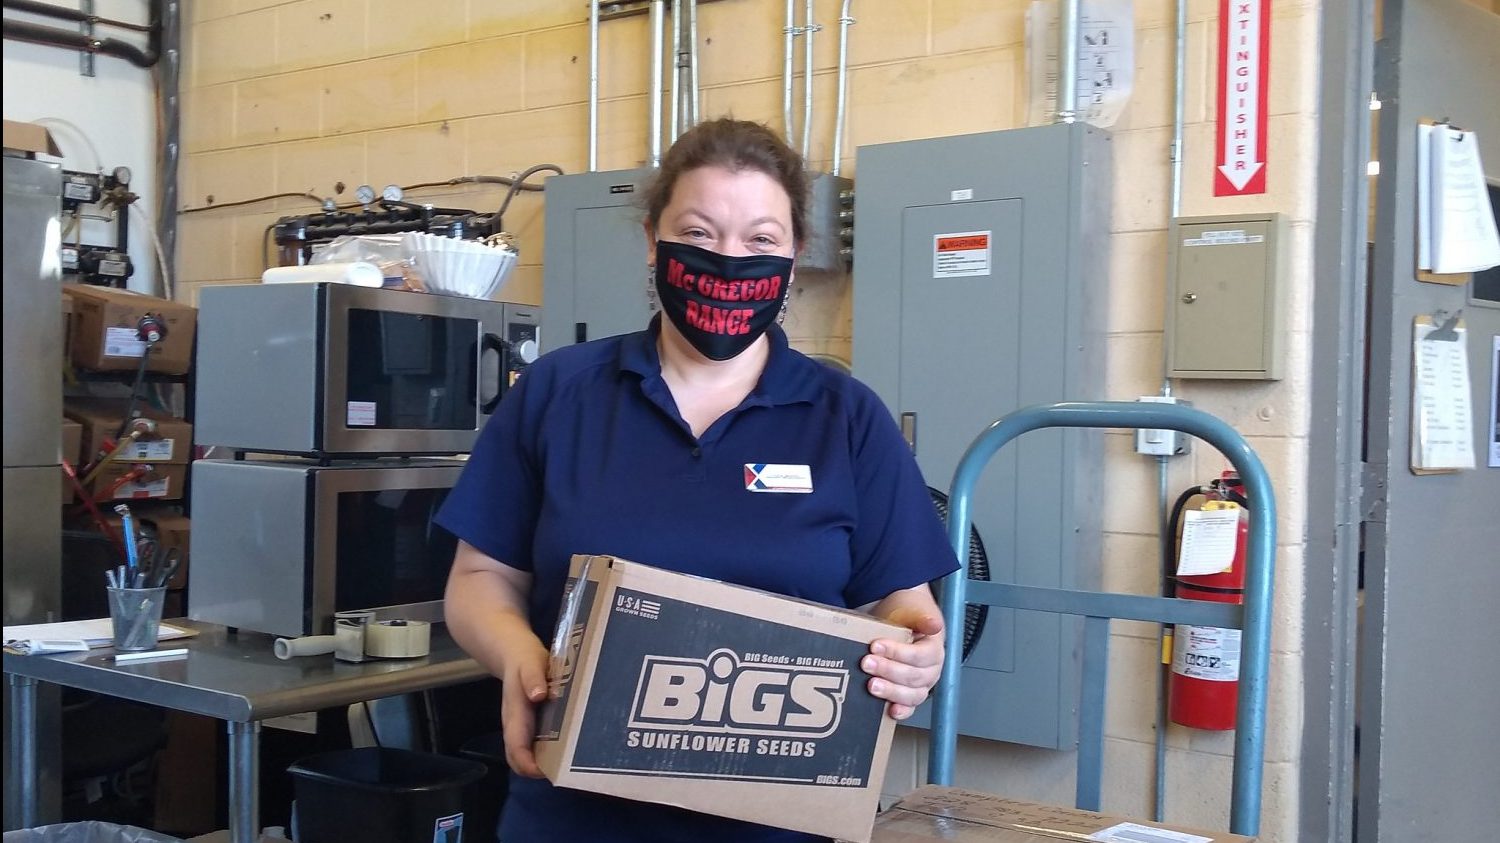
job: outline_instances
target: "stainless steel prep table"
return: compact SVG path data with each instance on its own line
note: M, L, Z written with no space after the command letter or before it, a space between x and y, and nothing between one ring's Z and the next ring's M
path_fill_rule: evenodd
M31 827L37 819L35 707L37 682L46 682L226 720L229 746L229 814L231 843L252 843L259 835L259 737L261 720L467 682L489 675L454 643L440 624L434 627L429 656L406 660L375 660L354 665L336 661L329 655L278 661L272 651L273 636L248 632L233 633L221 626L174 619L169 624L199 631L197 637L163 642L162 648L188 647L187 656L115 665L113 649L43 656L3 655L3 667L13 695L10 733L15 743L7 760L7 803L19 806L21 827Z

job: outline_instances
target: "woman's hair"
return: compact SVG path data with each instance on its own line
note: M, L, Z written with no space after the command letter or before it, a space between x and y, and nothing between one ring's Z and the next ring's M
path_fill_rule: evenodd
M799 251L805 245L808 232L808 181L801 156L764 124L725 117L700 123L678 138L663 158L658 172L646 185L643 198L647 221L654 231L658 228L661 215L670 201L677 182L684 173L704 167L719 166L734 172L749 170L759 171L776 180L789 196L794 240Z

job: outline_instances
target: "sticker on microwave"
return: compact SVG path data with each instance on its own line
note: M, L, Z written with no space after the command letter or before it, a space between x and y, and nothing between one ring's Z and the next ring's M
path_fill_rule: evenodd
M375 426L377 419L377 402L348 401L346 409L346 427L357 427L361 426L370 427Z

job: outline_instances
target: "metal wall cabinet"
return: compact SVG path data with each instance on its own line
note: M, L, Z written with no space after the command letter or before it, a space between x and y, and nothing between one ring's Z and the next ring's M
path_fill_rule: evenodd
M1031 404L1102 399L1103 342L1111 189L1110 140L1106 133L1083 124L1059 125L861 147L855 201L854 374L874 389L914 435L915 455L929 485L946 492L963 452L988 424L1014 410ZM1102 439L1098 431L1054 430L1034 434L995 459L979 484L972 518L986 545L993 580L1066 588L1097 588L1099 575ZM1076 744L1080 625L1075 619L1006 610L992 612L964 669L961 733L1044 747L1065 748ZM925 726L925 709L913 723Z

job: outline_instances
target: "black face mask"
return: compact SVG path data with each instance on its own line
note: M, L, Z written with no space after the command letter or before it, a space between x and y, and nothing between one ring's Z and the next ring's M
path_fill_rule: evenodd
M696 350L711 360L722 361L736 357L767 331L780 314L788 294L794 259L777 255L728 256L686 244L658 240L656 248L655 286L662 307L671 322Z

